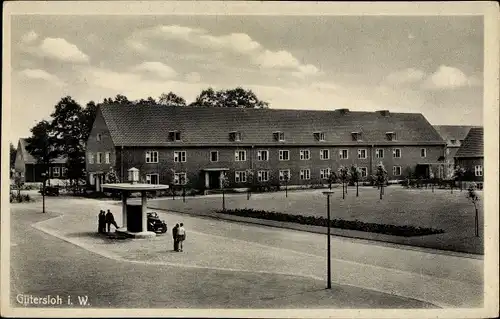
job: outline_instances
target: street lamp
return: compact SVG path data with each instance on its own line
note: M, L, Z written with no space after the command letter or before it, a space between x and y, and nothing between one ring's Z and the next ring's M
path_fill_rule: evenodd
M44 171L41 175L43 179L42 184L42 213L45 213L45 191L46 179L48 175L48 174L47 170L45 173Z
M326 190L328 191L323 191L323 194L327 196L327 289L331 289L331 236L330 215L330 197L334 192L330 190Z

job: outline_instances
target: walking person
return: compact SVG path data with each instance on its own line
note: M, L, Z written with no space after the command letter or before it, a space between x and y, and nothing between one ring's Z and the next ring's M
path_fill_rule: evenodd
M182 222L181 224L180 222L180 226L177 231L178 235L178 239L179 251L182 252L183 250L183 242L186 238L186 233L185 229Z
M115 220L113 215L109 209L108 209L107 213L105 217L106 222L107 226L107 231L110 232L110 227L112 223L115 227L115 229L119 228Z
M174 251L178 251L178 234L179 224L176 224L172 230L172 232L174 243Z
M105 212L104 210L100 210L100 212L98 216L98 233L103 233L105 232L106 222Z

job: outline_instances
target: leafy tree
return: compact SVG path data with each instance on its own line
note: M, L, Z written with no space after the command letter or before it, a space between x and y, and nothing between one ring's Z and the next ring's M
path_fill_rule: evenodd
M186 106L186 102L184 98L181 97L170 91L168 94L162 93L158 99L158 103L161 105L170 106Z
M285 171L283 175L283 180L285 184L285 194L287 198L288 190L288 184L291 178L291 173L289 171Z
M375 177L376 175L376 181L380 188L380 199L382 199L383 191L384 186L387 181L387 177L388 175L386 170L382 162L381 162L377 165Z
M332 184L336 182L338 178L336 173L333 171L331 171L327 178L327 180L329 187L330 191L332 188Z
M357 166L356 165L352 165L350 168L350 172L349 173L351 181L356 184L356 197L360 196L359 195L359 188L360 172Z
M475 183L471 183L470 187L469 185L468 191L466 197L474 204L475 212L475 236L479 238L479 218L477 204L478 203L480 199L475 190L476 189L476 185Z
M155 105L157 103L155 99L151 97L146 98L148 99L142 99L134 101L134 104L139 105L149 106L150 105Z
M10 158L11 178L12 176L12 169L15 165L16 153L16 149L12 143L10 143Z
M24 180L21 172L14 172L14 183L16 187L17 191L17 199L20 203L22 201L21 194L21 189L24 184Z
M269 106L268 102L259 100L253 91L244 89L239 87L233 89L214 91L211 87L202 91L191 105L199 107L225 107L248 108L265 108Z
M228 179L226 174L224 173L222 173L219 179L220 179L220 187L222 191L222 210L225 211L225 190L228 186L229 188L229 179Z
M88 102L85 108L81 111L80 116L80 123L82 127L82 140L86 142L89 136L95 119L97 113L98 105L96 105L94 101L89 101L91 102Z
M347 167L343 166L341 166L338 170L338 176L339 178L342 183L342 194L344 200L345 198L345 194L347 194L347 182L349 178L349 170Z

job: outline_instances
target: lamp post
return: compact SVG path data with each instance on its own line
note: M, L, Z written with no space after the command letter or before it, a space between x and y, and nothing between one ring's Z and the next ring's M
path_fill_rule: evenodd
M334 192L330 190L326 191L322 191L327 197L327 289L331 289L331 236L330 215L330 197Z
M45 192L46 178L48 174L47 170L46 172L41 173L42 179L42 213L45 213Z

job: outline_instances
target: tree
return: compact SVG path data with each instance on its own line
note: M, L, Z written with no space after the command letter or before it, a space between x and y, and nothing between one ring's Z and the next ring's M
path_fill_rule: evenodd
M327 180L329 187L330 191L332 188L332 184L336 182L338 178L337 179L337 174L333 171L331 171L328 176L327 179Z
M21 172L14 172L14 183L16 187L17 191L17 199L20 203L21 201L21 189L24 184L24 182L23 177Z
M158 104L168 106L175 106L177 107L186 106L186 103L185 99L181 97L170 91L168 94L162 93L158 99Z
M247 200L249 200L251 195L251 188L253 187L254 183L254 172L252 169L248 169L246 170L247 180L248 187L247 190Z
M229 185L229 180L224 172L222 172L220 178L220 187L222 191L222 208L224 212L225 210L225 190Z
M454 170L454 174L453 176L454 180L455 180L459 182L460 190L461 191L463 190L462 183L462 181L466 173L466 169L457 165Z
M16 149L12 143L10 143L10 158L11 178L12 176L12 167L13 169L15 165L16 153Z
M155 105L157 103L155 99L150 96L146 99L142 99L134 101L134 104L139 105L149 106L150 105Z
M345 198L345 194L347 194L347 189L346 191L347 186L346 184L348 180L349 176L349 171L347 167L343 166L341 166L338 170L338 176L340 180L342 183L342 195L344 200Z
M476 188L476 184L472 182L468 189L468 192L466 196L474 205L475 211L475 236L479 238L479 220L477 204L478 203L480 199L475 190Z
M232 89L215 91L211 87L202 91L191 105L199 107L222 107L245 108L267 108L269 103L258 99L254 92L250 90L246 90L240 87Z
M287 169L285 172L284 170L283 176L283 180L285 183L285 192L287 198L288 190L288 184L291 178L291 174Z
M98 105L96 105L94 101L89 101L86 106L81 112L80 116L80 120L82 127L82 139L86 142L91 132L92 127L97 113Z
M352 165L350 168L350 175L349 173L352 182L355 183L356 187L356 197L360 196L359 195L359 188L360 172L357 166L356 165Z
M387 172L382 162L380 162L377 166L376 171L376 175L375 173L377 184L379 185L380 189L380 199L382 199L383 191L384 186L387 181Z

